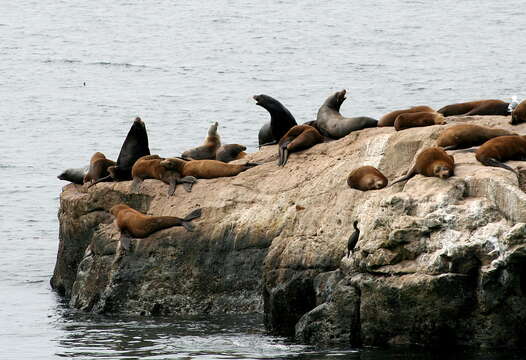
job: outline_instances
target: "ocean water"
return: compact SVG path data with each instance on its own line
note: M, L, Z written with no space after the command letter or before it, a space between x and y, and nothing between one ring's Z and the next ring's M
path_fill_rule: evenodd
M134 117L140 115L147 126L152 153L170 157L201 143L211 122L218 121L223 143L243 143L252 151L256 150L258 129L269 119L266 111L255 105L251 95L264 93L279 99L300 122L314 120L319 106L334 90L348 89L348 99L341 108L343 115L379 117L390 110L411 105L427 105L437 108L450 103L487 98L509 99L513 95L525 99L526 49L526 9L522 0L501 1L479 0L427 2L422 0L332 1L166 1L138 0L92 1L0 1L0 227L2 249L0 256L0 359L51 359L61 357L83 359L282 359L435 359L438 354L421 350L337 349L319 350L265 334L260 315L201 318L118 318L89 315L72 310L49 287L58 247L58 199L63 183L55 178L63 169L87 164L92 153L99 150L114 160ZM457 356L463 359L511 359L514 354L467 352Z

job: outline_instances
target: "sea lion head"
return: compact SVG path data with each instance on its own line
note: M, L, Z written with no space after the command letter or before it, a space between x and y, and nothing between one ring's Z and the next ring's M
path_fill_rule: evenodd
M160 162L160 165L167 169L168 170L174 170L179 171L186 161L178 158L166 158Z
M217 131L218 126L218 122L215 122L215 123L211 125L208 131L208 136L212 137L217 136L218 136Z
M140 117L136 117L134 121L134 125L139 125L137 126L145 127L145 124L144 123Z
M342 104L346 99L346 91L344 88L343 90L336 92L326 100L325 104L329 107L335 109L333 110L339 111L340 108Z
M437 116L435 118L435 124L438 125L443 125L447 124L445 120L445 117L441 114L437 113Z
M58 179L61 180L67 180L68 175L70 171L70 169L67 169L57 176Z
M268 110L272 109L276 110L280 110L283 106L275 99L270 96L263 94L259 94L261 95L254 95L253 98L256 102L256 105L258 105Z
M436 162L438 163L434 164L433 171L433 175L442 179L446 179L453 175L453 172L449 165L444 162Z

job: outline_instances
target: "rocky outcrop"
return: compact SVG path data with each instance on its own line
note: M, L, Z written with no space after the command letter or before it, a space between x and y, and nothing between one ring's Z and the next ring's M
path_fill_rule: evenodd
M129 193L130 182L98 184L87 191L79 185L66 185L61 196L60 221L60 246L52 285L68 297L72 306L89 311L118 313L159 314L238 312L264 311L266 327L274 334L295 335L299 341L324 345L340 344L365 345L399 344L500 346L519 347L526 331L526 195L514 174L503 169L485 167L476 161L472 153L454 153L456 163L455 176L447 180L417 176L408 181L377 191L363 192L348 188L345 177L355 168L364 165L377 166L391 181L403 174L419 149L432 145L445 126L432 126L395 132L393 128L373 128L355 132L342 139L317 145L306 151L292 154L285 168L276 167L277 149L273 146L249 155L247 159L266 163L231 178L200 180L189 194L179 187L173 197L166 196L166 185L156 180L145 180L138 195ZM118 245L119 234L107 210L120 201L149 214L182 216L201 206L204 215L195 221L197 230L191 233L180 227L162 230L145 239L133 239L130 252L124 252ZM509 117L485 117L447 118L449 123L464 121L511 129ZM355 219L359 219L360 239L350 257L346 257L346 244ZM526 135L526 125L518 125L513 130ZM521 162L508 162L515 167Z

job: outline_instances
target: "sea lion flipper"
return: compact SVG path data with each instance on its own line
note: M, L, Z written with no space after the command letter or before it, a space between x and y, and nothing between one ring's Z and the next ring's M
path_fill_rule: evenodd
M397 183L407 180L411 178L415 175L416 175L415 169L413 166L404 176L392 182L389 186L392 186Z
M283 159L283 149L280 145L278 148L278 158L277 165L280 166L281 166Z
M278 143L278 140L272 140L272 141L259 145L260 149L263 146L274 145Z
M102 182L112 178L111 174L110 176L109 174L108 176L106 176L97 180L97 181L91 183L88 187L88 189L97 184L100 182Z
M196 178L193 176L186 176L182 178L177 180L177 184L182 184L184 189L188 192L191 192L193 185L197 182L197 178Z
M283 151L283 160L281 166L284 167L288 160L289 152L287 148L284 148Z
M134 177L132 183L130 187L130 192L135 193L139 193L139 186L142 181L143 180L138 177Z
M197 218L201 217L202 213L202 209L201 208L197 208L199 209L194 210L190 213L184 218L183 217L183 221L190 221Z
M519 180L520 180L520 175L518 171L503 163L496 160L497 159L491 158L486 158L488 159L483 159L479 160L481 163L487 166L498 167L511 171L516 174Z
M171 177L169 180L169 183L168 196L172 196L175 192L177 183L177 179L175 177Z
M455 150L457 147L457 145L449 145L451 146L446 146L442 148L446 151L451 150Z

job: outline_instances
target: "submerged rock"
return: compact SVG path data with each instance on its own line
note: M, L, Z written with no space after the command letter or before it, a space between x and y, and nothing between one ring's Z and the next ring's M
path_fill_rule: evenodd
M284 168L277 167L277 146L268 147L237 162L254 161L266 163L231 178L200 180L188 194L179 186L174 197L166 196L166 185L156 180L145 180L138 195L129 192L130 182L100 183L87 191L80 185L67 185L61 193L59 254L51 284L69 299L71 306L88 311L152 315L265 311L265 326L273 333L296 337L299 341L321 345L344 344L353 345L418 344L431 346L458 345L524 347L521 340L526 334L526 196L514 173L503 169L486 167L476 161L473 153L452 152L456 161L455 176L445 180L418 175L408 181L379 190L364 192L348 188L345 180L352 169L365 165L375 166L392 181L407 170L416 152L423 147L431 146L446 125L410 129L398 132L388 127L365 129L292 155ZM203 209L202 217L195 220L196 232L188 232L180 226L162 230L144 239L133 239L130 251L126 252L118 246L119 235L108 209L120 201L151 215L183 216L198 207ZM511 129L508 116L448 118L448 123L467 121L482 125ZM354 219L359 220L360 238L350 257L346 257L346 247ZM512 128L519 133L526 134L526 123ZM521 162L508 162L514 168Z

